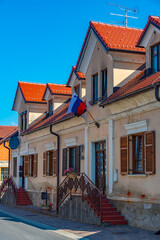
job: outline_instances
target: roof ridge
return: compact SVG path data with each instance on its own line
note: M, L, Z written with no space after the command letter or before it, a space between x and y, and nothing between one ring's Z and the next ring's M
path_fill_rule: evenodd
M110 26L115 27L127 29L129 29L134 30L132 29L136 30L140 30L143 31L143 29L131 27L127 27L113 24L106 23L97 21L90 21L91 25L93 23L97 24L95 23L100 24L101 24Z
M48 83L37 83L33 82L35 83L30 82L20 81L17 82L20 83L25 83L29 84L42 85L46 85Z
M66 86L66 84L62 84L54 83L47 83L47 85L52 84L50 85L55 85Z

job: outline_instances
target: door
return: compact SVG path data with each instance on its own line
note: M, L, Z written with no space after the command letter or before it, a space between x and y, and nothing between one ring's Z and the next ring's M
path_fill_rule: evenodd
M96 165L95 169L96 171L95 176L96 176L95 180L96 178L96 185L100 191L104 194L106 189L106 142L104 141L100 142L97 142L95 145L95 156L96 162L95 160Z
M24 155L22 158L22 188L25 189L25 183L24 170Z

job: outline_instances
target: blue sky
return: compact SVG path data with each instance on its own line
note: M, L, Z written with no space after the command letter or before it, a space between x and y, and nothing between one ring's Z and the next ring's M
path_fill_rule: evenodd
M115 7L106 4L106 0L83 0L79 1L65 0L58 1L52 0L0 0L0 94L1 98L0 105L0 125L13 125L17 124L17 114L11 111L18 81L36 82L43 83L49 82L62 83L66 83L70 73L72 65L75 65L85 36L90 20L105 22L116 21L121 21L124 19L117 17L107 15L110 12L123 14L123 11ZM138 8L138 20L128 19L128 27L144 28L149 15L159 16L160 0L147 0L143 1L139 0L129 1L119 0L113 0L112 3L132 8Z

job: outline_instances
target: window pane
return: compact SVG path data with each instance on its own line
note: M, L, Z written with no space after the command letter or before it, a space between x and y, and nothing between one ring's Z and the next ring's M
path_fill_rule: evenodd
M93 100L97 100L98 98L98 74L97 74L93 76Z
M1 181L3 181L7 176L8 178L8 168L1 168Z
M105 71L102 71L102 97L105 96L107 96L107 70L103 70Z
M138 174L138 172L141 173L143 172L143 136L136 136L135 139L135 170Z
M152 69L153 73L157 72L157 46L156 46L152 48Z

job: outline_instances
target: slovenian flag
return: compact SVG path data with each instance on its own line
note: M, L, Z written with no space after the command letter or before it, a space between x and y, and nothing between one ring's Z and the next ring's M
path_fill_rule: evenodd
M70 105L69 105L67 113L73 113L77 116L79 116L83 114L86 110L86 105L78 96L75 92L74 93L70 102Z

